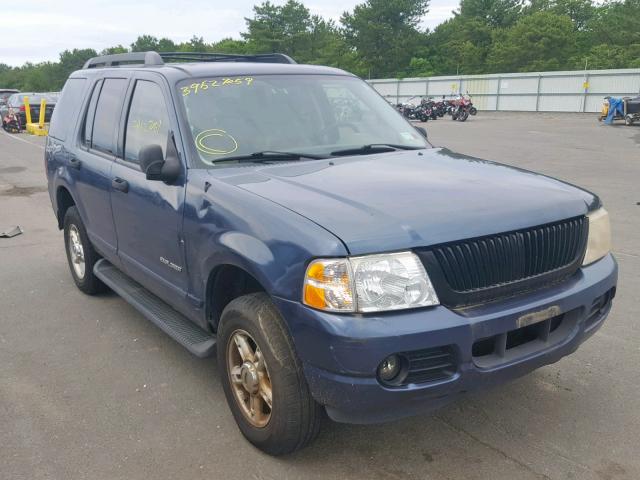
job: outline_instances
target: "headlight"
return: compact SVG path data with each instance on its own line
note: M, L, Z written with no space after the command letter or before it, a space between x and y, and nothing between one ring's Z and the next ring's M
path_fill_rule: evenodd
M587 215L589 223L589 229L587 247L585 257L583 262L583 266L588 265L604 257L610 252L611 246L611 234L609 217L608 212L603 208L601 208Z
M362 256L338 259L315 260L309 266L305 276L303 300L306 305L326 311L353 312L376 312L439 305L435 290L422 264L415 254L408 252L387 254Z

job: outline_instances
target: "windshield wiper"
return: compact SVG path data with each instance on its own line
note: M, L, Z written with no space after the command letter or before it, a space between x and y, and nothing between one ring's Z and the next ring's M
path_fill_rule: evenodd
M240 163L251 162L261 162L283 160L293 161L300 160L304 158L313 159L322 159L327 158L324 156L292 152L266 151L262 151L249 154L225 157L215 161L213 163L229 162L236 161Z
M393 144L382 143L378 144L370 144L359 147L334 151L330 155L335 156L362 155L381 153L391 152L399 150L417 150L422 149L425 147L410 146L398 144Z

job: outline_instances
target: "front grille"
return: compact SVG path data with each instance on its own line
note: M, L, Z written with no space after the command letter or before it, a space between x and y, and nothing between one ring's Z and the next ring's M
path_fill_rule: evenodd
M431 276L434 271L433 279L438 293L446 306L462 306L490 301L563 279L575 273L580 264L584 254L588 232L588 220L583 216L537 227L435 246L421 254Z
M456 364L455 355L452 347L448 346L444 346L409 352L401 354L408 361L408 370L407 375L402 384L417 384L442 380L452 377L456 371Z

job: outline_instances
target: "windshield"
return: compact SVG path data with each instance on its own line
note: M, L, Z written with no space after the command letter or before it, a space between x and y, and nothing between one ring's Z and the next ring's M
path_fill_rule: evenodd
M330 156L331 152L374 144L388 144L412 148L428 148L428 143L419 133L364 81L348 76L316 75L260 75L235 77L211 77L178 83L179 94L183 99L194 144L200 160L206 165L213 165L216 161L229 157L268 151Z

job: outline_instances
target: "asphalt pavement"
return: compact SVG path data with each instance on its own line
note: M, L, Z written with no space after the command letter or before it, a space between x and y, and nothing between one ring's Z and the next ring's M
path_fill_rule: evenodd
M197 360L113 293L89 298L76 289L68 271L63 245L46 191L42 138L0 133L0 230L20 224L25 234L0 241L0 480L79 479L95 480L286 479L515 479L638 480L640 474L640 127L599 125L595 115L481 113L464 123L443 119L425 124L432 142L460 152L535 170L581 185L599 194L612 217L615 254L620 266L619 290L611 314L602 329L571 356L509 384L488 391L470 394L433 414L377 426L352 426L326 422L317 441L305 450L285 458L271 458L252 447L241 437L226 404L214 359Z

